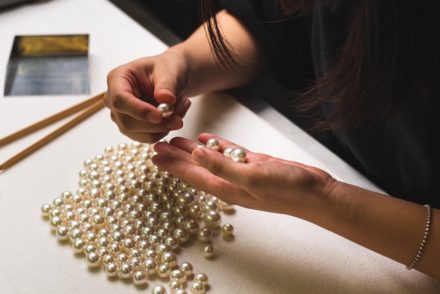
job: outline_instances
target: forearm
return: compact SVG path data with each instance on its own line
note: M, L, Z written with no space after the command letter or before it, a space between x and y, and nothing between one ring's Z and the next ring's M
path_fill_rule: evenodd
M343 183L337 182L331 190L330 195L324 199L325 203L317 214L311 216L309 220L352 241L399 262L408 265L412 262L424 234L427 216L427 209L421 205L377 193ZM420 271L430 276L440 280L440 212L437 208L433 210L431 229L422 257L415 267Z
M255 41L250 34L240 22L234 17L225 11L221 11L218 15L218 22L223 35L233 53L239 65L226 67L221 65L220 61L216 57L210 46L209 41L203 26L199 27L187 40L169 49L168 51L184 56L189 69L188 83L184 94L188 96L194 96L203 93L218 90L239 87L247 84L251 81L261 72L264 63L262 54Z

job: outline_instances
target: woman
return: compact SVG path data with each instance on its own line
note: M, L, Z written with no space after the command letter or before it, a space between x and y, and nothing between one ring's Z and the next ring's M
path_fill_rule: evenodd
M345 159L350 161L394 197L389 197L338 181L322 170L298 163L247 151L247 163L241 164L227 159L218 152L205 148L196 148L198 143L182 138L176 138L167 143L156 143L154 163L198 188L219 196L227 202L250 208L291 215L314 223L368 248L440 280L440 187L436 184L440 159L439 146L435 139L435 127L439 126L438 107L440 50L437 17L439 10L436 4L378 0L350 1L253 1L253 6L247 1L223 0L223 8L215 16L212 2L202 1L207 22L185 41L156 56L139 59L115 69L109 74L106 103L122 133L135 140L143 142L156 142L171 131L183 127L182 119L190 106L188 98L205 92L247 85L265 70L271 71L281 84L295 86L309 82L310 86L297 109L314 117L319 130L330 130ZM161 102L175 104L175 114L164 120L154 105ZM218 137L222 149L236 145ZM198 141L204 143L215 135L201 134ZM309 65L313 65L314 73L310 72Z

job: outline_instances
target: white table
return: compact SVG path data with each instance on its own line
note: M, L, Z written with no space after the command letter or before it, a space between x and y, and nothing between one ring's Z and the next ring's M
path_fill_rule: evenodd
M225 218L236 226L236 238L234 242L217 241L215 246L220 256L216 261L208 261L202 257L198 246L187 248L179 256L179 260L190 259L198 272L205 272L211 277L211 293L440 293L440 283L415 271L407 271L403 266L304 221L290 217L238 208L236 214ZM102 111L0 176L0 293L136 293L140 291L131 284L108 281L103 272L94 273L87 270L84 260L74 256L70 247L60 245L51 234L47 222L40 217L40 204L50 201L64 190L76 190L78 174L84 160L101 152L104 147L128 140L121 135L111 121L107 111ZM14 34L48 34L87 33L91 35L90 60L92 93L97 93L106 89L106 73L115 66L138 57L160 53L167 47L106 0L58 0L23 7L0 14L0 89L4 87L5 68ZM194 105L186 117L184 130L172 134L195 138L200 131L214 132L244 145L253 150L318 166L327 170L340 179L369 188L375 187L296 127L292 127L284 134L225 94L216 94L194 100ZM10 98L0 97L0 137L86 98L82 97L30 97ZM0 150L0 162L48 132L48 128ZM161 282L152 280L148 291L156 284Z

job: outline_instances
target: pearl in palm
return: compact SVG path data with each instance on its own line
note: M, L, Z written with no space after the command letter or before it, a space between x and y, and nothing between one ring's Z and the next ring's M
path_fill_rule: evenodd
M206 143L206 147L213 150L218 151L220 148L220 144L218 140L214 138L210 138L212 139L208 139Z

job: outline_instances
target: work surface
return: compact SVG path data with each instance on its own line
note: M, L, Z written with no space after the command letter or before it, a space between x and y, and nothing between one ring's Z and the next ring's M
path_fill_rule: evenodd
M302 220L291 217L237 208L237 213L224 218L235 226L236 238L232 243L219 239L215 244L219 257L212 261L202 258L199 245L186 248L179 254L179 261L191 260L197 272L209 274L211 287L209 293L440 293L440 283L414 271L407 271L405 267ZM127 293L150 292L152 287L161 281L151 281L149 289L140 290L129 284L118 281L109 281L103 272L89 272L82 258L75 257L70 247L60 245L50 232L48 223L40 217L40 204L50 201L64 191L76 189L79 171L84 160L102 152L105 146L130 141L120 134L109 118L109 112L104 110L6 172L0 175L0 293ZM48 34L89 33L91 37L90 53L91 87L93 94L106 90L106 74L111 68L135 58L161 53L166 46L107 1L103 0L57 0L0 13L0 88L3 89L5 69L14 34ZM292 139L225 94L212 94L193 99L193 105L186 118L184 129L171 134L194 138L202 131L213 132L243 145L252 150L306 163L325 169L339 179L369 188L374 188L371 184L328 151L294 126L289 131L295 130L297 141ZM40 97L0 98L0 137L86 98L87 97ZM0 150L0 162L9 157L49 131L48 128Z

